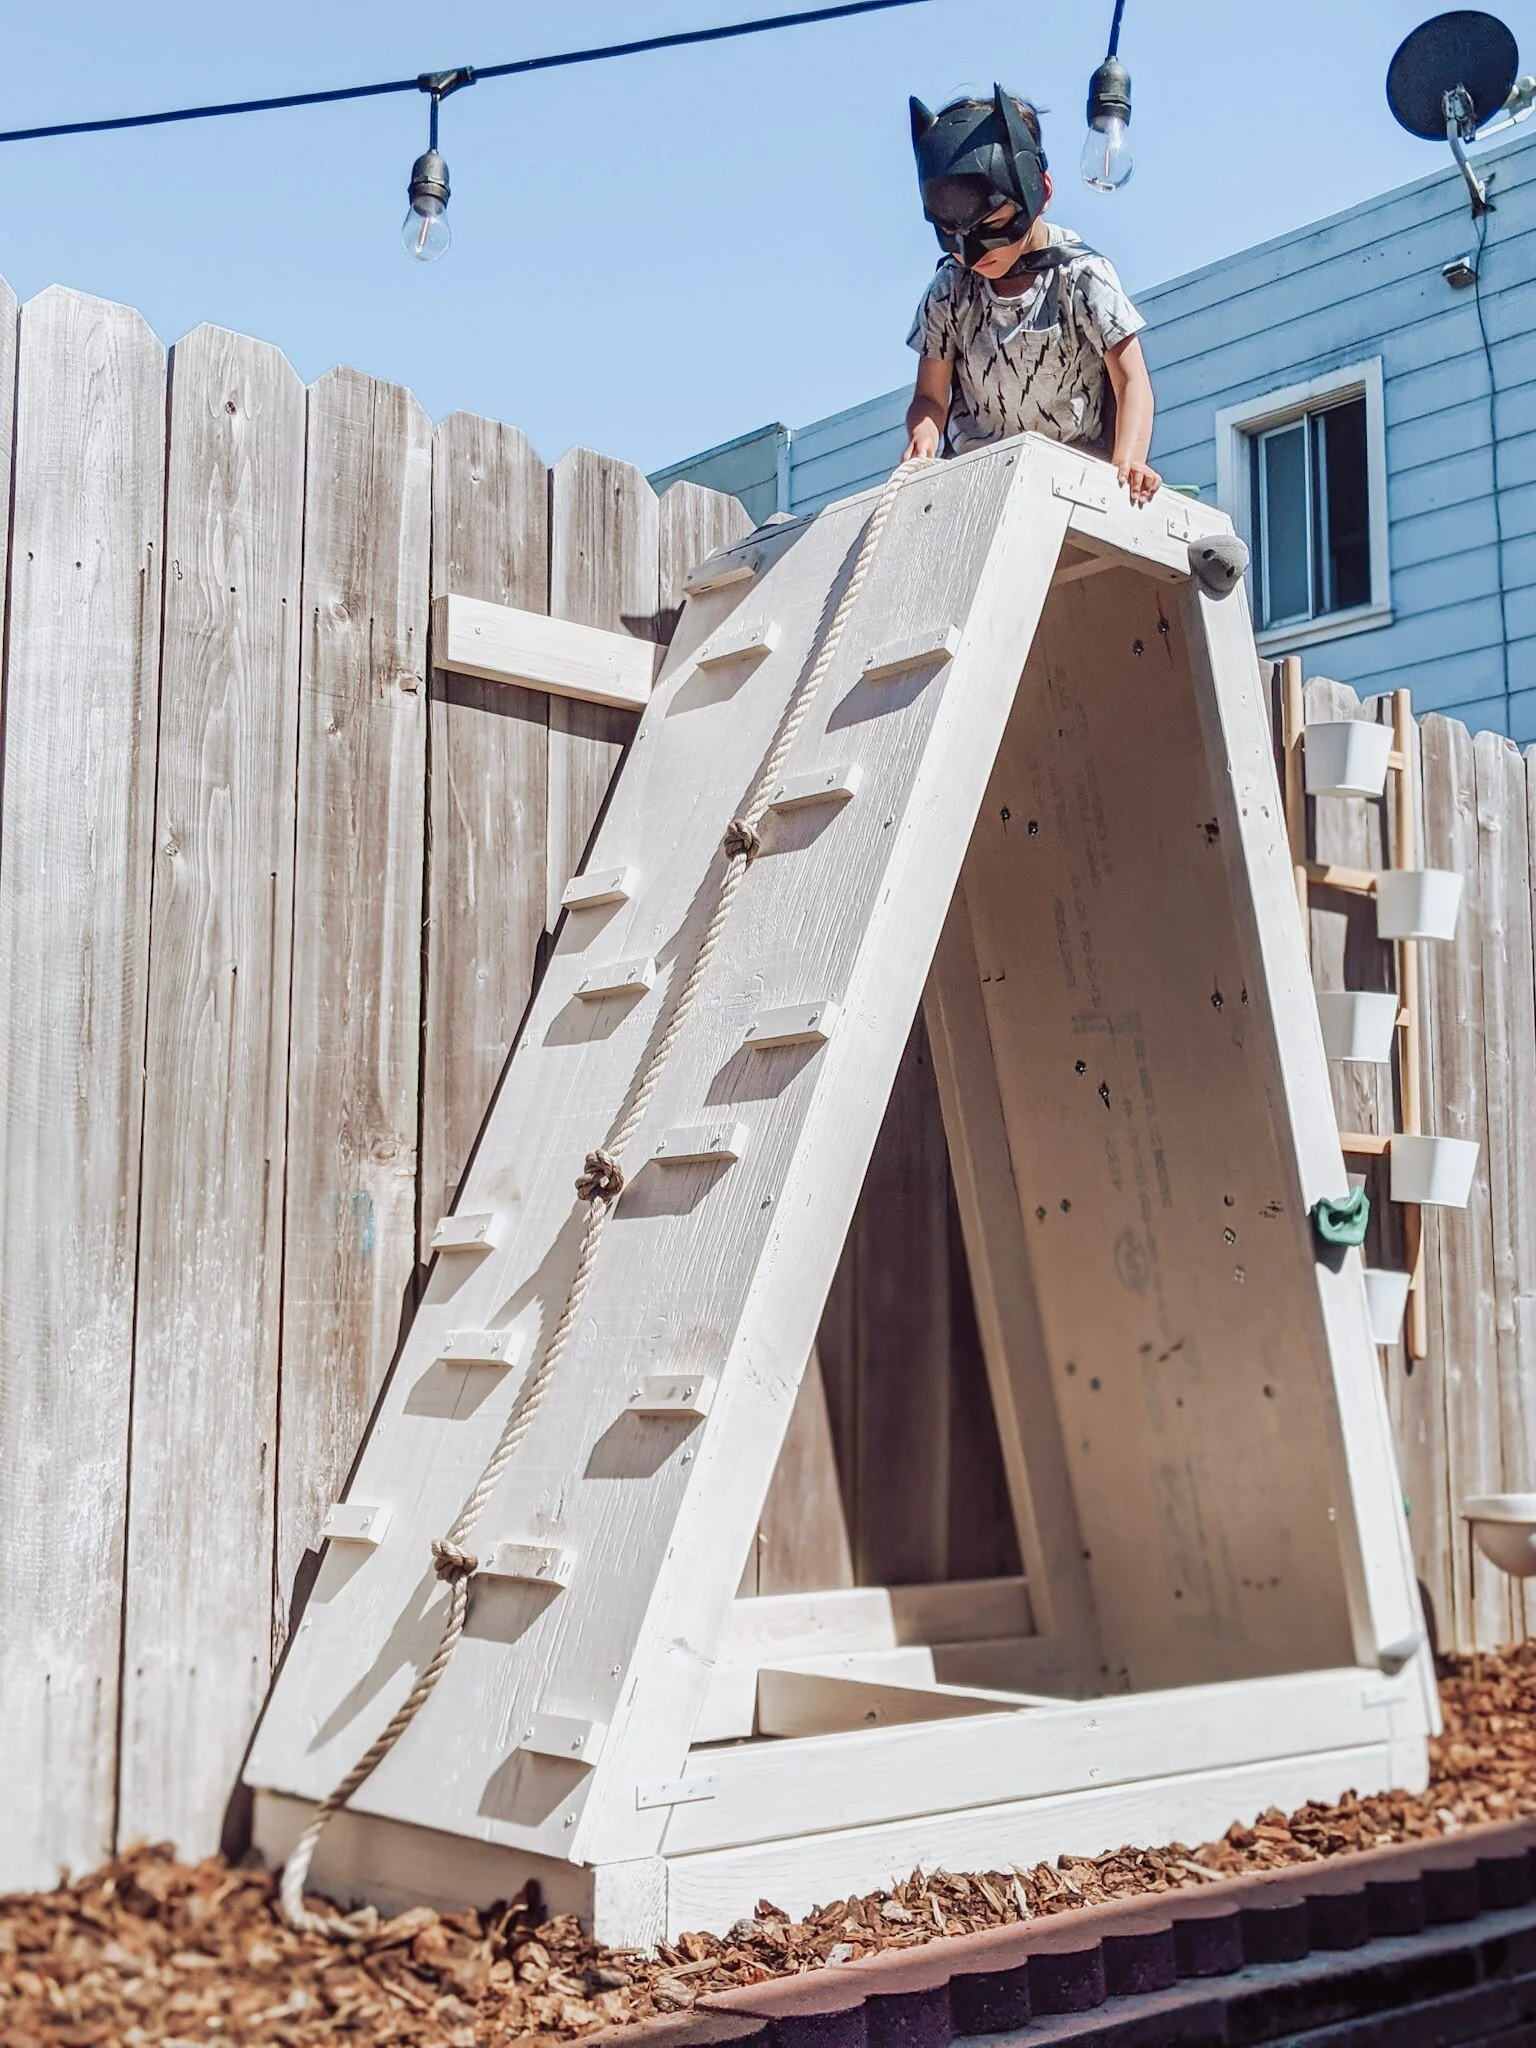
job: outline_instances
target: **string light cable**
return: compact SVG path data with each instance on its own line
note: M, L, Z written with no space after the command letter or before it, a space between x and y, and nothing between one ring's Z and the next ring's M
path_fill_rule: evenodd
M316 106L414 92L426 93L430 100L429 146L413 167L409 188L410 208L401 234L409 253L426 261L445 254L449 241L446 213L449 196L448 168L438 149L438 114L441 101L451 93L474 83L764 34L921 4L930 0L841 0L834 4L714 26L541 55L488 66L466 66L373 83L239 101L199 105L141 114L43 125L0 131L0 144L37 141Z

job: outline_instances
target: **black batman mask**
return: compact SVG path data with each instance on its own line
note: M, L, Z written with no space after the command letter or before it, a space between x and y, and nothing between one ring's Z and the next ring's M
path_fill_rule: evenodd
M1044 208L1046 157L1009 96L997 85L991 105L966 104L935 115L915 97L910 102L912 138L924 208L942 247L970 267L989 250L1005 247L1027 235ZM1020 209L1002 228L982 229L980 222L1007 202Z

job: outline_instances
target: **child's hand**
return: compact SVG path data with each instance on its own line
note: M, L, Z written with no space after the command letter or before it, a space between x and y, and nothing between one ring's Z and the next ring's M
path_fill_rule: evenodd
M941 439L940 429L936 423L929 419L922 419L912 427L902 460L931 459L937 456Z
M1117 466L1119 481L1127 487L1133 506L1140 507L1148 503L1162 485L1162 477L1144 461L1121 461Z

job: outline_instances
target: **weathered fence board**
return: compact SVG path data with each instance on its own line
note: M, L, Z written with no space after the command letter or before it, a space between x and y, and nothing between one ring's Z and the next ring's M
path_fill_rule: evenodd
M396 1343L415 1268L432 428L409 392L339 369L312 386L308 404L291 1036L289 1064L276 1556L279 1627L298 1568L342 1482Z
M451 1205L531 990L545 926L549 698L546 694L433 670L431 685L428 906L424 1059L421 1119L421 1258L438 1219ZM518 429L457 413L438 426L434 442L433 594L456 593L541 613L548 610L548 479L543 463Z
M1501 1490L1504 1467L1495 1325L1486 1079L1483 915L1473 742L1464 726L1433 715L1421 723L1425 829L1423 865L1454 869L1466 879L1457 941L1422 947L1424 1001L1434 1044L1424 1090L1426 1131L1471 1140L1482 1146L1478 1175L1467 1210L1434 1209L1424 1212L1432 1345L1440 1345L1445 1389L1447 1524L1456 1544L1460 1504L1471 1495ZM1439 1617L1446 1642L1508 1641L1512 1628L1510 1581L1485 1562L1471 1574L1451 1566L1451 1614Z
M554 616L648 640L656 639L659 590L659 515L657 498L645 476L632 465L579 448L569 451L550 474L550 614ZM636 714L556 697L549 705L547 924L552 931L559 917L561 893L579 865L636 722Z
M670 642L682 610L685 581L690 571L715 551L728 546L751 530L752 520L738 500L685 480L671 485L659 500L657 640Z
M272 347L205 326L177 346L172 358L164 635L150 983L125 1633L120 1825L127 1835L169 1835L189 1854L216 1847L249 1722L263 1698L273 1660L273 1520L277 1447L278 1338L305 450L305 389Z
M134 312L54 288L28 304L21 319L0 842L0 1364L0 1676L6 1723L0 1758L0 1891L91 1866L111 1849L117 1769L118 1693L153 811L164 460L165 351ZM5 287L0 303L0 446L10 458L16 301Z
M1519 1492L1536 1488L1536 1327L1530 1312L1536 1300L1536 1036L1530 1027L1536 964L1533 960L1531 850L1525 794L1526 764L1515 747L1497 734L1483 733L1474 742L1482 937L1482 982L1488 1148L1484 1163L1490 1198L1490 1232L1504 1489ZM1522 1586L1511 1584L1515 1625L1523 1626Z

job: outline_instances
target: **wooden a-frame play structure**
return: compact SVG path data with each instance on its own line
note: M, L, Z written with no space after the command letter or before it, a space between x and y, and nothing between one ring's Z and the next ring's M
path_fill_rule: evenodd
M584 1224L573 1181L618 1125L695 963L719 894L723 848L808 673L825 670L772 789L756 847L643 1114L568 1349L480 1521L464 1636L422 1712L321 1838L312 1887L342 1900L489 1902L532 1878L614 1944L728 1925L765 1895L791 1911L927 1866L984 1869L1139 1840L1200 1839L1271 1805L1423 1783L1436 1706L1358 1254L1319 1245L1309 1212L1347 1192L1246 601L1199 574L1202 543L1231 534L1222 515L1167 493L1134 511L1106 465L1031 436L899 479L851 606L845 601L876 493L761 531L703 565L589 855L351 1483L247 1765L259 1845L275 1861L393 1713L438 1644L447 1600L431 1560L528 1385L571 1288ZM1024 1577L949 1585L734 1597L917 1005L925 1005ZM437 630L446 663L507 673L520 616L447 604ZM589 635L586 648L540 647L547 687L568 657L606 689L645 692Z

